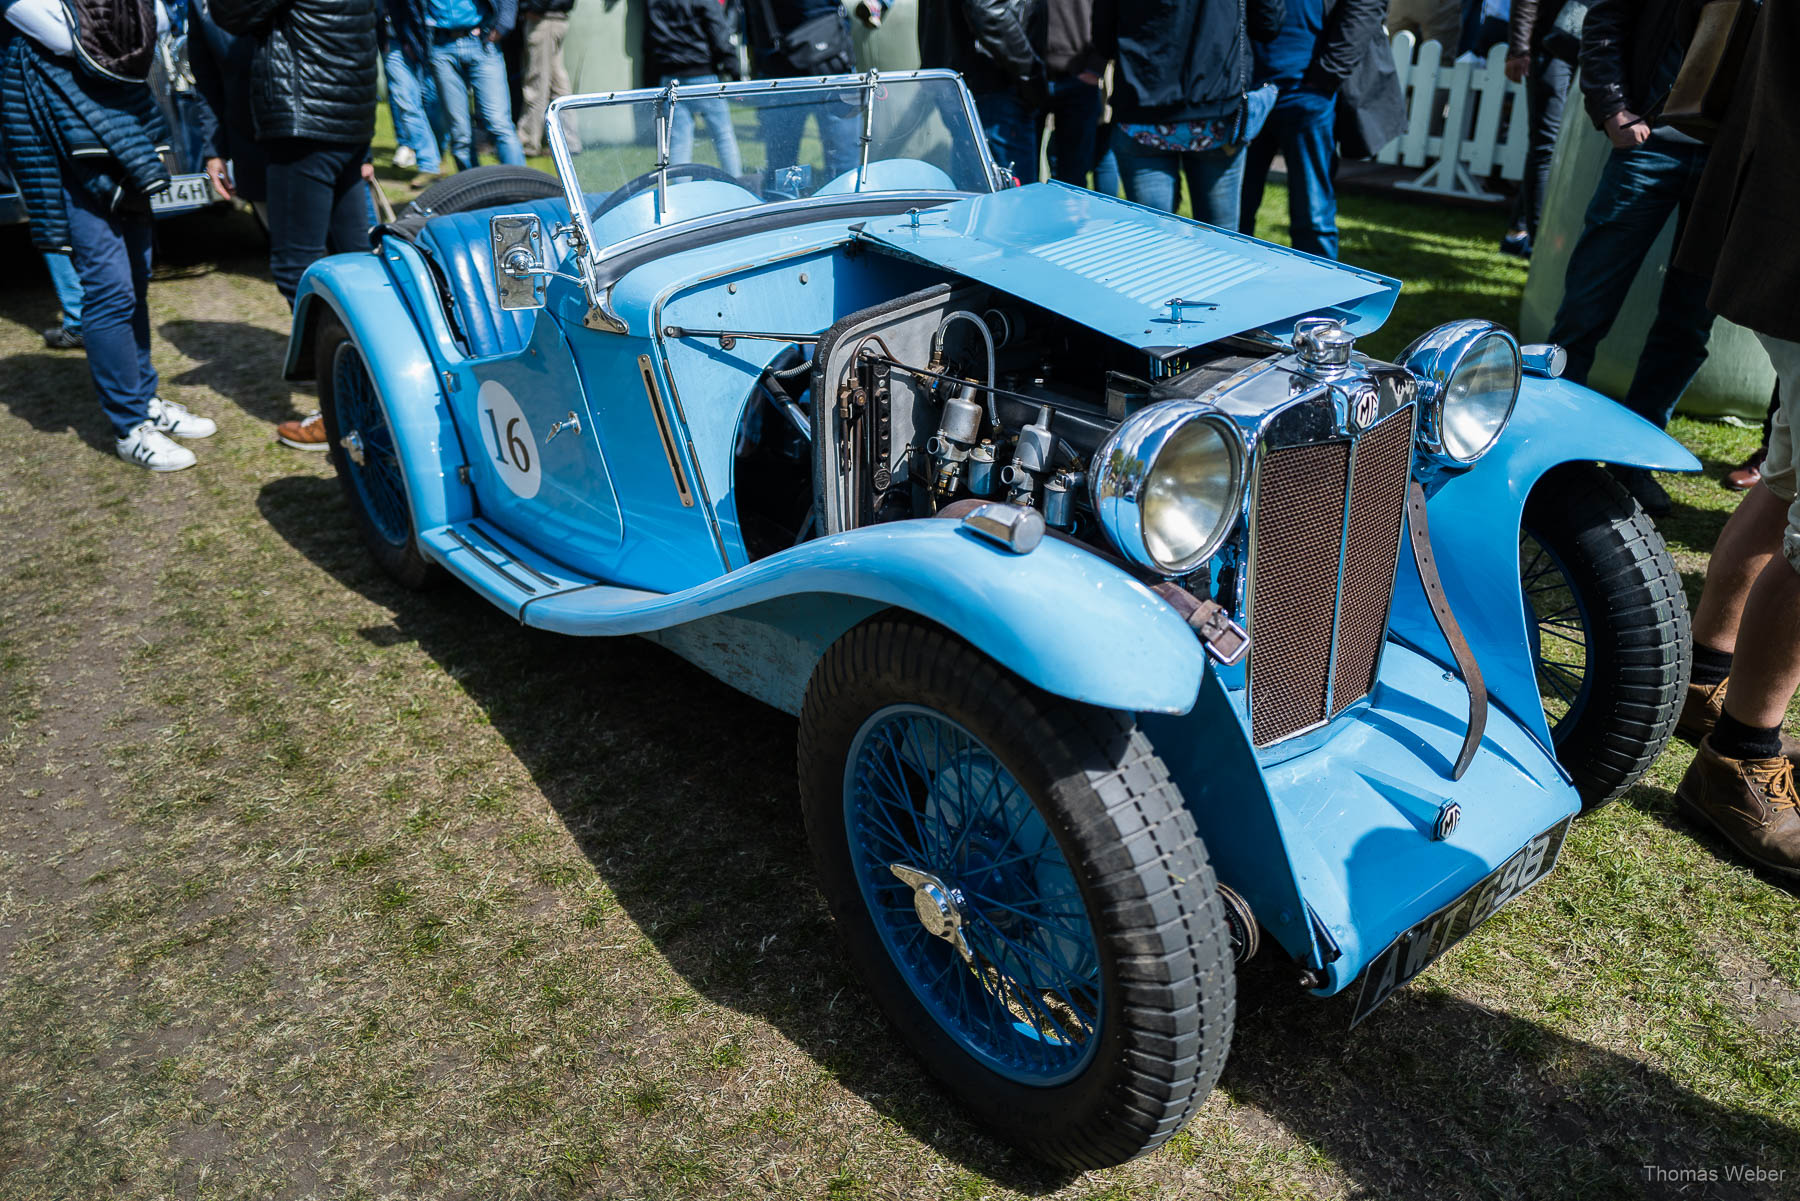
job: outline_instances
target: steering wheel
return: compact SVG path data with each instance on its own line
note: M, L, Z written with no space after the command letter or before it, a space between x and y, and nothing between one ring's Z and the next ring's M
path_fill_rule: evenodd
M615 190L590 213L590 221L598 220L601 216L655 185L660 172L653 170L641 174ZM741 186L737 178L718 168L702 163L689 162L669 166L666 171L670 178L683 177L694 180L714 180Z

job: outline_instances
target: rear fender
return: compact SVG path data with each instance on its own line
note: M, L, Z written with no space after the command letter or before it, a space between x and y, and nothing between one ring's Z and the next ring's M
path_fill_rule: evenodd
M384 259L390 250L381 254L335 255L315 263L303 276L295 299L295 315L285 374L290 380L311 377L321 317L334 313L359 349L383 402L399 453L404 481L417 530L470 520L474 515L473 492L458 478L467 461L439 385L439 368Z
M1015 556L947 520L925 519L882 524L814 540L683 592L661 595L599 585L547 595L524 604L519 617L527 625L575 635L648 634L734 686L791 712L797 711L813 666L826 647L857 623L886 607L906 610L946 627L1006 668L1042 689L1077 701L1123 711L1184 713L1193 706L1203 675L1204 653L1196 635L1176 612L1140 582L1078 545L1048 538L1030 553ZM746 653L745 621L756 623L770 642L758 653Z
M1523 509L1534 485L1552 468L1571 461L1604 462L1678 472L1699 471L1699 460L1666 434L1617 403L1580 385L1527 375L1513 417L1498 444L1471 469L1445 478L1429 501L1434 550L1447 598L1478 659L1490 698L1549 748L1552 742L1541 703L1524 609L1518 546ZM1432 615L1411 557L1403 554L1390 631L1448 668L1454 661Z

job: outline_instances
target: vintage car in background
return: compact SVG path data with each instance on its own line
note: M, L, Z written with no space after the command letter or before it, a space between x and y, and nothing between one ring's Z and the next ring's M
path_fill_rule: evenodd
M1369 359L1354 344L1390 315L1399 282L1062 184L1005 187L955 75L926 71L583 95L556 102L548 121L561 182L508 167L459 176L461 192L385 228L375 252L323 259L302 280L286 369L317 381L333 459L374 557L405 585L451 575L527 625L574 636L643 635L798 719L800 796L825 898L870 992L917 1054L982 1120L1038 1157L1084 1169L1153 1149L1181 1127L1216 1082L1233 1034L1235 963L1263 949L1292 961L1292 979L1360 1019L1474 926L1551 871L1572 818L1626 789L1664 746L1688 672L1688 619L1677 575L1656 530L1597 462L1691 471L1688 452L1616 404L1558 379L1560 353L1474 320L1425 331L1396 364Z

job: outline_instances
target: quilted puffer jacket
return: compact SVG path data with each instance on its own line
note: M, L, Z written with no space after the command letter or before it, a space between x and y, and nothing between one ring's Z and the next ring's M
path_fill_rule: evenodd
M105 209L118 212L148 212L148 197L169 187L169 178L160 152L167 147L168 130L149 86L106 79L56 56L42 52L29 37L6 38L0 57L0 154L9 162L29 215L32 242L42 250L65 253L70 249L67 212L62 193L64 185L85 190Z
M377 0L212 0L211 13L218 25L231 33L253 35L257 42L251 70L251 107L256 139L300 138L360 145L373 136L377 95Z

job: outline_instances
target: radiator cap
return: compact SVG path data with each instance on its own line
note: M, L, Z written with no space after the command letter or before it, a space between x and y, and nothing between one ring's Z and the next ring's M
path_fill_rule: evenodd
M1308 317L1297 322L1294 329L1293 344L1298 357L1309 367L1333 371L1348 366L1355 340L1353 335L1343 328L1342 321L1334 318Z

